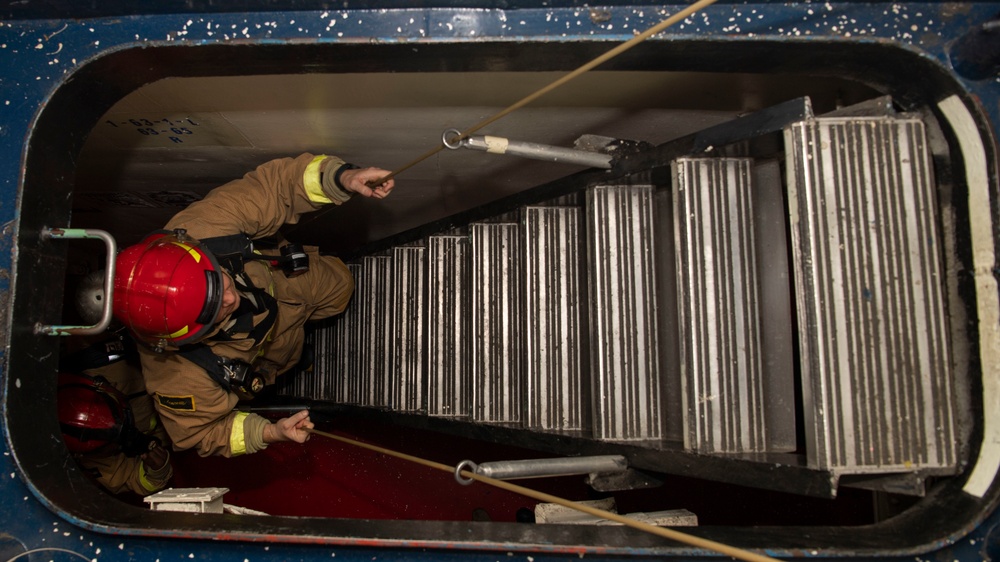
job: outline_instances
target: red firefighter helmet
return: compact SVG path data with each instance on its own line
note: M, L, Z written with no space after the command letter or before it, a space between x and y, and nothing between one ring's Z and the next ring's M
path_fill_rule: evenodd
M180 229L170 233L154 233L138 244L128 247L117 256L114 280L113 313L138 339L161 346L168 344L179 345L196 342L212 328L221 305L223 288L222 271L214 256L197 241Z
M71 373L59 373L58 378L57 408L59 420L65 443L70 451L77 454L96 453L110 453L134 449L141 434L135 427L133 416L126 396L115 388L106 379Z

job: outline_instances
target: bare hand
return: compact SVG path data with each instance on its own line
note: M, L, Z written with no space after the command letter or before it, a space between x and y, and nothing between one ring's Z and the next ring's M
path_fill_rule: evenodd
M284 441L293 441L299 443L303 443L309 439L310 434L306 429L312 429L315 425L310 421L308 410L303 410L287 418L283 418L274 423L269 424L264 427L263 437L264 443L274 443Z
M394 187L394 180L390 179L378 185L369 185L369 182L376 182L388 176L391 172L379 168L369 167L365 168L352 169L343 171L340 176L340 183L345 190L359 194L366 197L372 197L381 199L387 197Z

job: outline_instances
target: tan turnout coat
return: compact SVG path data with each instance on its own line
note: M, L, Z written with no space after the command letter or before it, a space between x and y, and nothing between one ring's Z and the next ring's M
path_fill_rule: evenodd
M253 239L274 235L282 225L296 223L302 214L317 210L321 205L342 202L345 194L326 194L321 187L320 172L333 173L344 162L336 158L304 154L294 158L284 158L265 163L242 178L214 189L204 198L177 214L165 227L169 230L184 228L195 240L244 233ZM176 450L196 449L201 456L216 455L233 456L263 449L263 428L268 422L256 414L234 411L239 398L235 393L226 391L200 367L169 350L159 352L141 349L142 367L147 388ZM307 320L318 320L344 312L355 285L347 267L337 258L319 255L314 248L305 248L311 259L308 273L290 279L261 261L248 261L244 266L255 287L268 290L278 301L277 319L265 341L259 346L249 337L232 341L206 341L217 355L239 359L252 363L266 360L278 365L278 375L292 368L299 360L304 340L304 325ZM262 314L254 319L255 326L266 316Z

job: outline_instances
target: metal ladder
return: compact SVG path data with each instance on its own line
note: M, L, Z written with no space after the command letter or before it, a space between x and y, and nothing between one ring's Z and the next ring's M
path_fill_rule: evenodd
M918 118L896 115L815 117L807 113L769 132L782 140L780 150L764 157L734 140L728 149L698 150L698 138L668 159L669 185L618 182L587 187L581 194L519 209L401 245L350 264L357 286L347 313L308 335L316 350L315 370L279 384L282 394L419 416L498 426L668 452L670 448L711 456L798 454L808 467L831 474L954 473L958 464L958 436L938 206L924 123Z

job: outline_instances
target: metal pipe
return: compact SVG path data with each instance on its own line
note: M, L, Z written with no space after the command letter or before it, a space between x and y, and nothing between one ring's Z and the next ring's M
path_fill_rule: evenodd
M271 405L255 406L241 403L237 405L237 409L242 412L257 413L263 412L294 413L304 410L309 410L313 407L308 403L298 403L279 405Z
M616 455L521 460L488 462L476 465L475 470L476 474L500 480L507 480L528 478L561 476L600 473L600 474L625 472L628 468L627 460L624 456Z
M510 140L502 137L486 136L482 135L461 137L461 132L455 129L449 129L441 136L445 146L451 149L465 148L497 154L505 154L519 156L539 160L576 164L597 168L610 169L612 159L611 155L542 144Z

